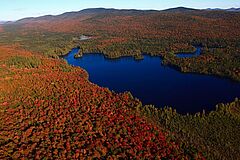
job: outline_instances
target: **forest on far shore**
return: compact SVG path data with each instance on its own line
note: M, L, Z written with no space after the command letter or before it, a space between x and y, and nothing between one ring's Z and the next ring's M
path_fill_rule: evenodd
M109 58L117 58L123 56L128 56L141 57L140 53L147 53L153 55L161 55L164 59L164 64L172 65L184 72L194 72L206 74L210 74L227 77L239 81L240 79L240 32L239 27L240 17L240 13L236 12L197 10L184 9L180 10L152 11L130 10L98 9L88 9L77 12L67 13L56 16L45 16L37 18L29 18L20 20L13 23L8 23L2 26L5 31L0 33L0 44L10 44L12 43L19 44L26 49L44 54L51 57L56 57L60 55L67 54L69 50L77 46L81 46L82 53L93 52L98 52L102 53ZM203 55L193 58L177 58L175 54L181 52L190 52L194 51L194 46L202 46ZM84 35L91 37L89 40L82 41L80 37Z
M164 65L171 65L183 72L191 72L221 76L240 81L240 13L234 12L185 9L177 10L153 11L102 9L88 9L77 12L66 13L56 16L46 16L35 18L27 18L14 22L10 22L0 25L0 159L22 159L26 158L33 159L81 159L89 157L97 159L143 158L148 159L238 159L240 152L240 102L238 98L226 104L219 103L215 110L208 113L203 112L199 113L182 115L171 107L157 106L164 108L159 109L151 105L145 106L128 92L119 94L89 82L87 72L80 68L71 66L59 57L66 54L73 48L78 47L82 48L80 54L92 52L99 52L110 58L119 58L123 56L133 56L138 59L144 53L162 57ZM199 57L185 58L178 58L176 54L182 52L191 52L195 50L195 46L202 46L202 53ZM81 40L85 36L90 39Z
M169 107L158 109L150 105L144 106L128 92L117 94L107 88L103 88L89 82L87 72L80 68L69 66L66 62L61 59L46 58L45 56L22 49L21 46L12 45L8 46L0 46L0 130L1 134L0 139L0 159L18 159L22 158L39 159L45 158L76 159L80 159L88 157L100 159L115 158L178 159L238 159L240 151L239 145L240 137L239 127L240 125L240 103L239 99L227 104L218 104L215 111L183 115L177 113L177 111Z

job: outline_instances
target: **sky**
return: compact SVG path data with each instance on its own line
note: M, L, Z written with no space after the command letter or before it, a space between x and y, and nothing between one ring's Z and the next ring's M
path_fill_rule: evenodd
M152 9L159 10L181 6L186 7L202 9L209 8L230 8L234 7L236 8L240 8L240 0L0 0L0 21L11 21L16 20L27 17L35 17L45 15L50 15L48 14L55 15L60 14L66 12L77 11L88 8L95 8L102 7L106 8L127 9Z

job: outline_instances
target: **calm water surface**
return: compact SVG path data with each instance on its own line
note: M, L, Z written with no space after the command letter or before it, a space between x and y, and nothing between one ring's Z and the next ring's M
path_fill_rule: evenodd
M240 83L234 82L230 80L211 76L186 73L182 73L167 66L161 66L161 57L152 57L144 54L144 60L137 61L130 57L124 57L116 60L106 59L100 54L84 54L83 58L74 59L74 54L77 53L78 49L73 49L65 58L69 64L82 67L89 73L90 81L103 87L107 87L111 90L118 92L130 91L132 95L140 99L145 104L155 104L157 107L170 106L176 109L180 113L193 113L200 112L204 109L207 111L214 110L216 104L223 102L228 102L233 101L236 97L240 97ZM193 56L188 54L181 54L180 57ZM195 54L200 54L200 50L198 49Z
M201 47L196 47L196 51L192 53L182 53L176 54L177 57L182 58L187 58L196 57L200 55L201 53Z

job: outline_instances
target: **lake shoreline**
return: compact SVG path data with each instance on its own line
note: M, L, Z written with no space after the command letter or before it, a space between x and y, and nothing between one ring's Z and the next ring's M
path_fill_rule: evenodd
M151 53L147 53L143 52L141 55L144 57L144 55L147 55L153 57L160 57L162 61L161 65L166 66L172 68L182 73L189 74L194 74L198 75L213 76L219 78L220 78L233 81L234 82L239 83L240 81L240 80L227 76L211 73L207 73L201 72L203 73L196 71L182 71L181 67L180 67L177 65L169 63L168 64L164 64L164 56L160 55L151 55ZM106 60L117 60L123 58L133 58L134 61L140 61L145 59L143 58L141 59L136 59L134 56L136 55L124 56L114 57L110 57L105 54L102 52L90 52L86 53L82 53L82 56L80 57L75 57L76 59L81 58L85 55L92 54L94 54L103 55ZM63 59L69 55L73 49L81 49L80 46L79 46L72 48L70 51L65 54L64 54L57 56L62 59ZM196 50L193 52L189 52L183 53L191 56L192 55L197 51L197 47ZM177 56L179 54L184 54L181 52L177 52L179 53L173 53ZM188 58L192 58L194 57L190 57ZM179 56L178 58L180 58Z
M190 88L196 88L200 82L202 82L201 86L205 83L209 83L207 88L213 88L210 86L216 82L229 84L238 86L240 84L236 82L233 83L231 79L220 77L213 75L204 74L193 72L182 72L180 67L169 64L166 65L161 62L163 62L163 58L159 56L152 56L149 54L143 53L145 59L141 60L136 60L131 56L126 56L115 59L110 58L106 57L103 53L84 53L82 58L74 58L74 56L79 50L78 48L74 48L71 52L68 52L67 56L63 56L64 59L67 60L68 64L75 66L79 66L87 71L89 75L89 81L102 87L106 87L110 89L117 93L121 93L127 91L131 92L133 96L138 98L144 104L153 104L156 106L172 106L178 108L177 111L182 114L200 112L204 109L206 112L214 110L215 105L222 102L227 103L240 96L233 96L227 100L227 99L223 97L218 100L211 105L203 104L203 106L197 105L202 109L194 111L184 111L183 113L183 108L179 109L176 104L176 102L172 103L168 103L167 101L171 102L172 100L169 99L170 95L166 98L165 96L166 92L161 91L159 96L161 100L148 96L149 101L144 100L144 94L154 93L155 92L159 94L156 90L154 91L156 80L151 80L151 75L157 76L159 81L163 81L166 86L173 84L185 90L182 86L194 85L194 86ZM130 75L124 74L120 77L125 77L127 83L130 76L134 76L136 74L140 74L138 79L141 81L146 81L140 79L145 77L142 77L138 70L144 70L148 67L152 68L149 71L146 70L143 74L150 76L150 79L143 83L148 86L151 82L150 86L145 89L141 87L141 83L139 84L140 86L138 88L138 81L133 77L131 79L131 84L126 84L122 82L117 79L115 84L114 80L111 82L105 79L111 80L111 76L117 77L123 70L127 71ZM164 75L168 76L170 73L177 77L172 80L168 81ZM152 73L152 69L157 71L160 66L159 75ZM150 87L152 91L142 92L137 91L141 88L148 91ZM136 64L137 70L133 70L127 67L128 65L134 67ZM162 101L163 103L152 102L151 98L156 99L155 101ZM140 69L142 64L149 63L144 68ZM206 82L198 81L197 77L206 81ZM192 89L187 89L191 92L197 92ZM181 102L188 104L187 99ZM192 77L195 79L193 82L189 81ZM151 66L151 61L155 61L152 67ZM98 59L95 64L94 57ZM161 79L161 73L165 73ZM178 86L179 85L173 83L179 83L183 85ZM190 93L184 93L187 95L193 95ZM120 66L117 70L115 65ZM202 93L204 95L203 89L200 89ZM211 83L207 82L208 79L212 82ZM79 65L80 61L84 64ZM108 68L100 68L104 66ZM176 82L172 81L176 78ZM91 60L88 63L87 59ZM181 79L185 79L187 80L182 81ZM137 63L138 64L141 65L137 67ZM129 86L126 88L122 86ZM193 100L189 105L194 102ZM204 89L205 87L199 87ZM168 99L164 103L165 99ZM148 73L151 71L152 74ZM110 87L108 84L111 83ZM190 79L186 78L187 77L191 78ZM108 65L112 65L108 67ZM210 109L206 108L210 107ZM111 72L108 71L112 70ZM101 76L98 78L96 77ZM169 91L170 90L166 88Z

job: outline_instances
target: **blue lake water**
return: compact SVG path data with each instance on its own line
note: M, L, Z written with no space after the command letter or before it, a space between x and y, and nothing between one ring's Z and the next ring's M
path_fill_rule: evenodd
M200 55L201 53L201 47L196 47L196 51L192 53L180 53L176 54L177 57L182 58L187 58L196 57Z
M158 107L170 106L177 110L180 113L193 113L200 112L204 109L208 111L214 110L216 104L224 102L232 102L236 97L240 97L240 83L226 79L213 76L202 75L187 73L182 73L170 67L161 65L161 58L144 55L144 59L136 61L131 57L125 57L118 59L107 59L101 54L84 54L83 58L75 59L74 54L78 52L78 49L73 49L69 54L64 57L68 63L74 66L79 66L85 69L89 74L90 81L103 87L106 87L117 92L130 91L134 97L136 97L141 100L143 104L152 104Z

